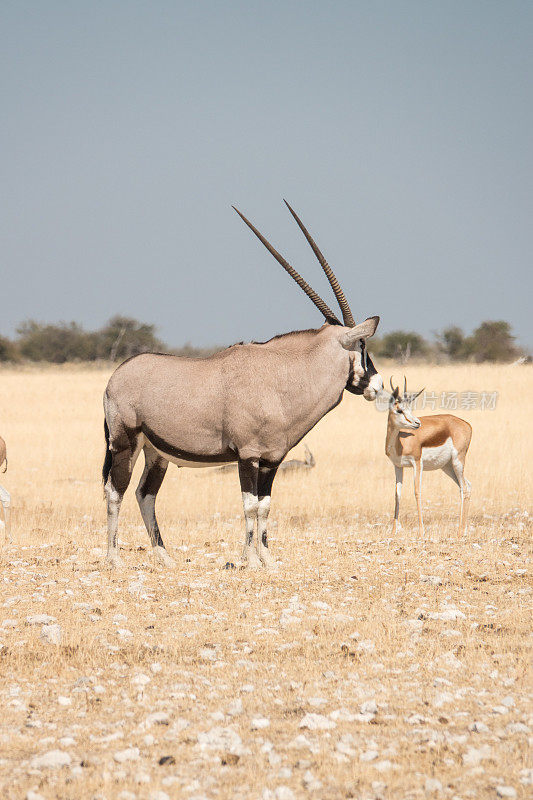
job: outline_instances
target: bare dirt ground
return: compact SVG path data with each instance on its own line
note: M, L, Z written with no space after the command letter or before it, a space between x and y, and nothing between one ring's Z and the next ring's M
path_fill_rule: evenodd
M0 608L0 785L2 798L164 800L168 798L280 800L295 798L486 798L531 796L533 777L528 751L533 733L530 662L531 626L530 558L532 494L530 402L533 385L532 367L409 367L409 386L451 391L499 391L496 410L457 410L475 428L466 471L473 485L471 525L465 537L457 537L457 490L444 474L425 475L423 493L428 538L418 541L411 477L405 476L401 533L390 539L394 469L384 454L386 416L362 399L349 396L306 438L318 462L314 470L278 476L274 488L269 539L280 568L277 574L223 568L229 561L237 564L243 536L238 479L230 473L170 469L157 505L161 528L176 567L169 571L155 566L131 488L120 519L124 569L115 573L105 567L105 513L100 478L103 444L101 397L110 370L67 367L0 371L0 431L8 444L9 470L0 480L13 494L14 544L2 550Z

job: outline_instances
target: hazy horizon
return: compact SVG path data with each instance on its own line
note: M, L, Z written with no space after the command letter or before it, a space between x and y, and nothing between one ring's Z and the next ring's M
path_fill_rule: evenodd
M533 177L531 134L533 126L533 5L523 2L380 3L343 2L314 6L293 2L162 2L40 3L4 2L1 9L3 126L0 130L2 180L2 334L12 336L21 320L76 321L91 330L118 312L156 325L161 338L174 348L188 341L200 347L268 337L289 329L320 326L323 318L230 208L234 203L333 307L334 300L315 258L283 204L284 196L300 215L337 274L357 319L380 314L379 334L402 328L426 335L455 323L469 333L483 320L508 320L521 346L533 346L531 257Z

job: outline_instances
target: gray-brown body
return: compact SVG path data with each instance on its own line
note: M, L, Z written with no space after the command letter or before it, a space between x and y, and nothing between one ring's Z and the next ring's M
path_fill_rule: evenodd
M170 461L182 466L203 467L238 461L247 525L245 557L250 560L251 533L249 519L261 519L261 503L269 507L272 482L279 465L288 452L309 432L320 419L340 402L345 389L371 400L383 384L361 342L376 331L377 319L372 318L352 328L327 323L317 330L299 331L277 337L267 342L235 345L207 359L189 359L167 355L145 354L134 357L119 367L111 377L104 396L108 449L104 466L104 479L108 501L109 560L117 561L116 534L119 507L138 454L144 448L146 464L137 492L137 498L156 554L164 561L168 560L155 518L155 498ZM263 564L269 560L265 527L261 525L259 555Z

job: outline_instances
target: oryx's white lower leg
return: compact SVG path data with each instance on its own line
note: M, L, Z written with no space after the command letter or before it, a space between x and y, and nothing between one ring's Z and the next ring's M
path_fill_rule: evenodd
M392 532L394 535L401 527L399 521L399 512L403 481L403 467L395 467L395 503L394 518Z
M259 497L257 517L257 548L258 556L262 564L269 569L275 567L275 562L268 548L267 529L267 522L270 509L271 499L270 495Z
M257 521L258 503L258 475L259 463L257 459L253 458L239 459L238 465L243 504L245 523L245 538L242 556L243 563L252 569L261 566L261 562L253 545L254 535Z
M257 496L247 492L242 492L242 496L245 522L245 540L242 555L242 560L251 568L255 568L261 566L261 562L257 550L253 545L258 512L259 501Z
M257 550L262 564L266 567L272 569L277 567L277 566L268 546L267 523L270 510L272 485L278 469L278 465L264 464L260 466L258 478L258 496L259 500L258 513Z
M110 566L119 566L121 562L118 549L118 521L120 509L122 501L122 496L114 487L109 476L105 488L107 504L108 549L107 550L107 561Z
M133 452L129 450L123 450L119 452L112 452L112 462L104 489L106 494L107 504L108 544L107 560L110 566L117 566L121 563L118 550L118 519L123 497L130 481L131 475L139 450L137 447Z
M4 487L0 486L0 504L2 507L3 514L4 534L5 540L8 544L12 542L10 517L11 511L11 498L9 492Z

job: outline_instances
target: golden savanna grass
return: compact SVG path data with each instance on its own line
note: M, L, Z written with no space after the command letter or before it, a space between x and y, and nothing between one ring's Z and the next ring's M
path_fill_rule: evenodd
M465 468L473 487L470 530L458 538L458 490L441 472L424 475L423 498L427 538L418 540L411 474L407 471L401 509L402 532L390 539L394 470L384 453L386 415L362 399L349 396L306 437L318 463L314 470L279 475L274 485L270 532L271 549L281 564L277 574L223 568L227 562L237 563L244 536L237 474L170 468L158 500L158 517L175 569L155 567L133 492L142 467L140 458L121 513L120 536L125 568L117 573L105 568L105 512L100 475L104 449L101 396L111 370L76 367L1 370L0 375L0 433L8 444L9 470L0 480L12 493L14 544L2 550L0 637L0 782L2 798L106 799L227 798L288 800L295 798L527 797L533 779L527 751L533 727L528 666L531 620L530 548L533 474L528 460L533 448L530 419L533 371L529 366L417 366L408 367L409 386L435 391L499 392L496 410L457 410L474 428ZM46 614L61 626L61 643L48 644L30 617ZM47 768L37 757L58 750L67 765Z

